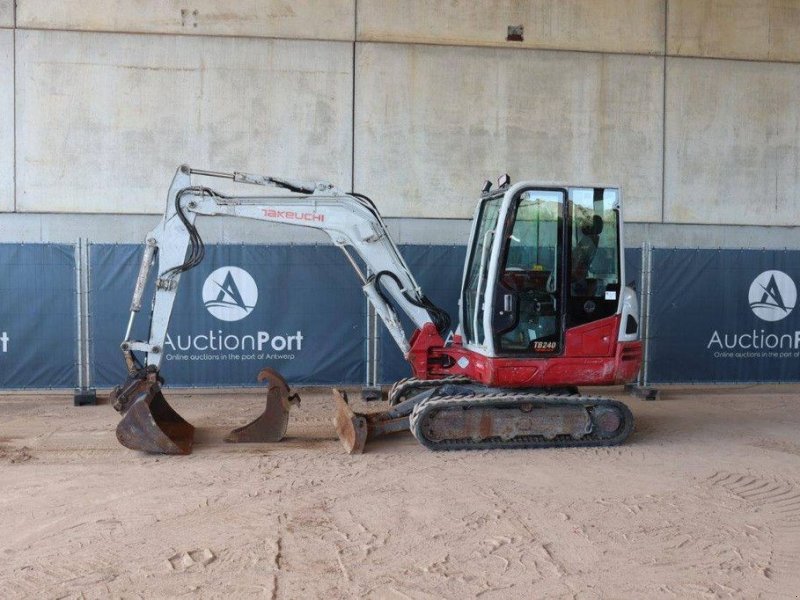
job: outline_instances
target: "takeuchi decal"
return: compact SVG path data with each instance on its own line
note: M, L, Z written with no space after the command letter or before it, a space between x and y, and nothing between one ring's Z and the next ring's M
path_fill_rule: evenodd
M315 222L325 222L325 215L320 213L312 212L299 212L288 210L278 210L270 208L263 209L264 216L268 218L292 221Z

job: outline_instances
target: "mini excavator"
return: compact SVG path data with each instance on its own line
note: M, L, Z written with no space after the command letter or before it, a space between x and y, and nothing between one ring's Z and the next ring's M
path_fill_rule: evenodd
M117 438L127 448L157 453L190 454L195 429L168 404L162 392L161 364L165 338L181 276L202 261L205 248L195 223L197 216L239 217L323 230L340 249L359 277L363 291L411 366L413 376L395 383L389 391L387 411L363 414L352 411L345 393L334 389L336 432L349 453L360 453L370 438L408 429L421 444L433 450L608 446L624 442L633 429L633 417L627 405L609 398L580 395L578 387L623 384L635 379L642 360L637 296L625 282L620 189L615 188L510 182L508 175L484 185L475 211L464 270L459 305L460 326L451 332L449 315L425 296L399 251L374 203L363 194L343 192L329 183L300 181L238 172L226 173L196 169L181 165L172 181L163 220L147 235L122 349L128 372L127 380L112 391L111 402L123 416L117 428ZM300 401L279 373L267 367L258 376L268 383L267 408L255 421L230 433L228 442L278 441L285 435L290 407ZM282 195L232 196L192 183L192 175L283 189ZM150 271L157 266L148 340L131 340L135 318L141 309ZM416 328L408 338L397 313L406 314Z

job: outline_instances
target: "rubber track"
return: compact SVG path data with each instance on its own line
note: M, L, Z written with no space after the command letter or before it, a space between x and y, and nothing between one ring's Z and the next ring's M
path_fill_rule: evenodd
M440 385L470 383L473 381L467 377L457 376L448 376L443 378L427 380L419 379L414 377L402 379L393 384L388 393L387 398L390 406L394 406L399 403L398 398L410 390L417 388L420 392ZM406 395L407 400L411 395Z
M432 450L520 449L531 448L593 447L602 447L618 445L625 441L633 430L634 420L631 411L624 403L606 398L582 396L546 395L504 393L506 394L485 394L432 397L415 406L410 416L410 429L415 438L423 445ZM617 435L610 438L603 438L594 434L589 434L579 439L566 435L560 436L550 440L538 435L522 436L505 441L498 437L477 441L470 438L466 438L437 442L427 439L420 430L426 416L444 407L462 406L471 407L491 406L506 407L510 404L531 404L565 406L583 406L589 408L600 406L614 406L622 411L624 422Z

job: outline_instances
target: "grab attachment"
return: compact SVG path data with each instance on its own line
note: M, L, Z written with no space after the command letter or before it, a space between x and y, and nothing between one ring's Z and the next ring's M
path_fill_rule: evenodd
M291 406L300 404L300 397L296 394L291 394L288 384L278 372L270 368L264 368L258 375L258 382L267 381L268 385L266 406L264 412L251 423L233 430L226 437L224 441L234 443L277 442L284 438L287 428Z
M140 372L130 376L122 386L115 387L110 396L111 405L124 416L116 428L117 439L125 447L150 453L186 455L191 453L194 433L194 427L180 416L167 402L161 390L157 374L153 372Z

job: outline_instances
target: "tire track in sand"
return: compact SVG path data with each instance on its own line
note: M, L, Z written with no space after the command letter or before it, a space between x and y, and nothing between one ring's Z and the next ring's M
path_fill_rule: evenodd
M763 574L768 579L781 582L790 575L795 575L793 583L797 583L796 573L800 570L800 484L790 480L723 471L718 471L704 482L713 488L722 488L740 501L746 504L751 512L761 514L773 535L772 551Z

